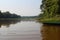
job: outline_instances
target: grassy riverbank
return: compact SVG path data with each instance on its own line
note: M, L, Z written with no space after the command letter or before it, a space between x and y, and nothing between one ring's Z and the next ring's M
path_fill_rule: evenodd
M52 24L50 23L60 24L60 17L55 17L51 18L43 18L37 20L40 22L45 23L49 23Z

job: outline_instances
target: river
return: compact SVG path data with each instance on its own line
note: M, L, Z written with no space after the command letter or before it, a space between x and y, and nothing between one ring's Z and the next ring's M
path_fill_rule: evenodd
M40 27L43 25L35 21L0 21L0 40L40 40L41 38Z
M60 40L59 36L60 38L60 25L50 25L44 24L44 25L41 23L34 21L0 21L0 40Z

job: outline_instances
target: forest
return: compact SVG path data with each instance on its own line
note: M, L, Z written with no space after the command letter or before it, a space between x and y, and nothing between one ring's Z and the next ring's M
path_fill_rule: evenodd
M42 0L42 4L40 6L41 12L39 16L39 19L38 20L42 22L54 23L58 23L56 22L60 23L60 0Z
M21 16L14 13L15 14L10 13L9 11L3 12L0 11L0 18L21 18Z

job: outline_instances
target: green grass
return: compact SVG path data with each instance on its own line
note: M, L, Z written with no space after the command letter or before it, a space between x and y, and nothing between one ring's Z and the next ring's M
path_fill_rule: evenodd
M38 19L39 22L46 23L60 23L60 17L54 17L52 18L44 18Z

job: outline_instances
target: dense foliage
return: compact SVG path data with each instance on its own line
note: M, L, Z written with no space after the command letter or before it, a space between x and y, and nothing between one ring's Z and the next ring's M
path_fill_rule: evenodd
M20 18L20 15L15 14L11 14L9 11L5 12L1 12L0 10L0 18Z
M60 0L42 0L42 3L40 7L41 9L41 14L39 15L40 19L44 21L49 21L47 22L52 21L57 21L55 22L60 21Z
M44 17L53 17L59 15L60 15L60 9L59 11L60 5L60 4L59 0L42 0L42 4L41 7L40 7L43 13Z

